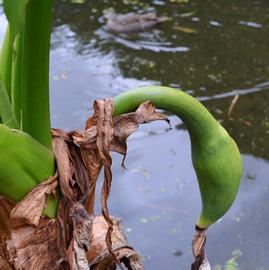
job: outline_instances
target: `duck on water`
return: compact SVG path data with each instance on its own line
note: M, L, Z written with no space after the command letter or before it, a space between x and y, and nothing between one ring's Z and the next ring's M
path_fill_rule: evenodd
M110 11L112 10L106 12L104 16L107 20L106 25L107 30L112 32L121 33L126 33L137 32L146 30L150 29L159 24L168 20L168 17L164 16L159 16L154 12L149 12L140 14L131 12L132 13L122 14L118 14L114 11Z

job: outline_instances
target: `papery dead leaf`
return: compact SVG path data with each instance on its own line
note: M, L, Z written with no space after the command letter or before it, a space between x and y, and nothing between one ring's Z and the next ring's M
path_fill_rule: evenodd
M1 235L0 256L0 269L25 269L30 270L53 269L70 269L85 270L90 268L96 270L115 269L117 264L123 269L123 265L132 270L142 270L143 266L140 256L129 246L123 232L122 224L119 220L110 217L107 202L110 191L112 176L111 168L112 162L110 151L117 151L125 156L127 149L126 141L129 135L133 133L141 123L146 123L156 120L163 120L170 122L162 113L156 112L154 106L149 102L142 104L135 112L113 118L113 111L114 107L112 98L94 102L94 114L86 123L87 130L83 132L76 131L68 132L57 129L52 130L54 154L57 162L57 175L38 185L20 202L11 210L14 205L0 197L0 215L1 219L0 228ZM61 192L56 221L41 216L47 195L54 191L58 184ZM93 218L95 191L96 182L102 167L104 167L104 180L101 197L103 217Z
M75 200L75 195L73 191L72 190L70 183L72 180L72 170L70 160L70 156L68 146L66 139L67 134L60 130L53 129L53 150L57 164L57 168L59 176L60 180L61 178L60 185L61 191L63 192L64 196L70 200Z
M93 217L89 216L84 207L80 204L76 204L74 207L74 211L72 214L71 218L73 222L73 237L68 248L67 253L67 259L70 265L72 270L88 270L89 268L88 262L86 254L90 245L90 232L92 227L93 221Z
M58 249L62 257L62 266L72 269L87 269L86 254L89 243L87 239L85 231L89 231L92 221L85 209L89 193L89 177L81 156L78 146L73 143L70 133L66 133L60 130L53 130L53 140L54 152L57 162L57 166L59 174L59 183L62 195L59 203L56 223L58 232L57 237L57 243ZM82 236L83 242L81 239Z
M38 226L41 215L45 205L46 204L46 200L49 194L50 194L54 191L58 184L57 179L58 175L57 174L46 181L41 183L25 196L23 200L18 203L12 210L10 216L10 220L12 227L17 227L26 225Z
M61 261L61 257L57 249L56 240L57 230L56 232L55 220L50 220L47 218L42 217L39 223L38 229L32 226L25 226L18 228L12 230L11 239L6 241L4 244L0 245L0 269L27 269L42 270L47 269L54 270L58 270L62 269L59 263Z
M113 221L110 217L107 202L110 192L111 185L112 181L112 170L111 172L112 159L109 152L109 147L111 142L113 138L113 123L112 119L114 108L113 100L110 97L109 99L96 101L94 103L94 109L97 115L97 132L96 143L98 150L104 169L104 180L101 193L102 212L103 216L107 223L108 227L106 235L106 241L107 247L110 253L114 258L118 265L123 270L123 268L113 252L112 243L111 237L113 229Z
M156 120L163 120L170 124L170 120L163 114L157 111L156 110L155 106L149 101L145 101L147 102L142 103L135 112L137 119L138 123L140 124L145 123L149 123Z
M82 147L80 151L81 152L81 156L89 174L89 196L88 203L86 208L89 214L94 214L94 207L95 195L96 183L102 168L102 161L97 149L86 149Z
M204 250L206 243L206 234L207 230L205 229L201 229L196 227L196 233L194 236L192 243L192 250L195 260L191 267L191 270L211 270L211 268L207 258Z
M113 118L113 137L110 142L109 146L109 150L117 152L121 154L126 155L127 147L126 141L129 136L139 127L139 124L148 123L157 120L164 120L170 125L169 119L163 114L156 111L155 108L151 102L148 101L141 104L135 112L130 113L118 116ZM96 149L96 144L97 128L93 125L97 120L97 114L98 113L94 112L94 116L90 118L87 122L87 127L89 127L87 130L81 133L75 133L72 135L75 143L79 145L84 149ZM111 134L112 128L108 129Z
M108 249L115 260L117 260L113 252L111 240L111 234L113 230L113 224L108 212L107 200L109 195L112 179L111 165L112 161L109 151L116 151L126 156L127 146L126 141L129 135L130 135L138 128L139 124L146 123L156 120L164 120L169 123L167 117L160 113L155 111L155 107L150 102L146 102L140 105L136 112L131 113L119 116L112 119L114 107L112 99L94 101L94 115L87 121L86 126L87 130L82 133L74 132L72 136L76 144L80 145L81 150L81 154L84 160L88 157L95 163L91 164L87 161L86 165L89 173L94 169L91 179L91 188L95 191L95 184L101 168L101 164L104 168L104 173L105 177L102 189L101 199L102 203L102 213L108 225L108 229L106 239ZM92 212L94 207L93 203L94 193L91 193L90 201L88 209Z
M87 254L88 259L91 263L90 264L90 270L98 270L113 269L117 266L114 260L107 248L105 240L108 226L105 220L102 216L99 216L94 218L91 234L91 245L89 250ZM117 218L112 218L113 222L113 230L111 239L112 241L112 247L116 256L117 256L118 260L122 262L128 269L135 270L144 270L143 266L142 261L140 257L128 244L125 236L123 226L121 220Z
M15 205L16 204L7 199L1 196L0 197L0 245L9 238L10 238L11 231L10 214L10 213L12 209ZM1 253L0 255L1 257Z

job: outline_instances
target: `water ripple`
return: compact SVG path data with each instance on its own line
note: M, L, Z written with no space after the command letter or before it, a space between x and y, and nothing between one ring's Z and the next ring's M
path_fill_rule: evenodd
M260 92L269 89L269 81L268 81L261 83L251 88L243 89L235 89L228 92L223 93L210 96L202 96L196 97L199 101L203 101L215 99L221 99L237 95L248 95L248 94Z
M190 48L189 47L181 46L174 47L166 46L161 42L151 42L151 43L143 41L130 41L126 39L112 34L105 31L101 29L100 29L96 31L96 33L100 38L104 40L111 41L111 40L126 47L136 50L147 50L157 52L186 52L190 50Z

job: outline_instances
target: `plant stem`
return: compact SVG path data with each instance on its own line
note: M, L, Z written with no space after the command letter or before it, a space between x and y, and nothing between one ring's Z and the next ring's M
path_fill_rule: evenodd
M151 87L143 87L126 92L114 98L115 108L114 115L118 115L132 111L133 111L142 103L149 100L159 109L162 109L173 113L180 117L188 129L192 141L199 142L199 144L207 144L211 137L215 136L215 132L219 129L219 124L203 105L194 98L184 92L167 87L159 86L155 86Z
M11 83L12 55L12 36L10 32L10 29L9 24L6 29L6 30L2 46L1 50L0 59L0 74L4 83L6 91L10 99L11 91Z
M0 75L0 115L1 119L0 124L1 122L4 124L10 127L11 128L18 129L19 127L12 109L7 92L5 88L5 86L2 80Z
M190 135L192 154L192 161L197 177L200 189L202 204L202 210L199 218L197 222L197 226L204 229L218 220L228 211L235 199L239 186L242 173L242 163L239 150L236 144L226 131L201 103L194 98L184 92L167 87L157 87L145 87L137 89L121 94L114 99L115 110L114 113L115 116L135 110L142 102L151 101L157 108L166 110L174 113L183 120L186 126Z
M14 56L12 60L12 68L11 89L11 101L13 110L17 120L21 128L21 110L22 104L21 100L22 86L22 59L23 33L17 35L17 37L14 44Z
M51 21L52 9L52 0L31 0L28 4L26 10L24 30L23 34L22 71L22 124L22 129L47 147L51 148L50 118L49 95L49 62L50 40Z

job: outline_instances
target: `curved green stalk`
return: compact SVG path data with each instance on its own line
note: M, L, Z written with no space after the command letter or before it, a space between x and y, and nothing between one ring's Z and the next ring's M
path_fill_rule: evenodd
M172 112L182 119L186 126L189 132L191 140L193 165L198 179L201 194L202 204L202 210L199 218L197 224L200 228L205 228L215 222L225 214L233 203L236 196L239 185L242 172L242 164L239 151L235 143L226 131L214 118L204 106L194 98L183 92L167 87L144 87L121 94L114 99L115 105L114 116L133 111L143 102L150 100L157 108Z
M49 97L49 62L50 40L51 21L52 9L52 0L30 0L27 6L25 17L25 23L23 31L22 74L21 82L22 90L21 96L22 108L21 114L22 124L22 129L47 147L51 148L50 118Z
M0 74L2 78L9 97L10 99L11 91L11 79L12 59L12 36L11 34L9 24L6 29L6 30L2 46L0 56Z

